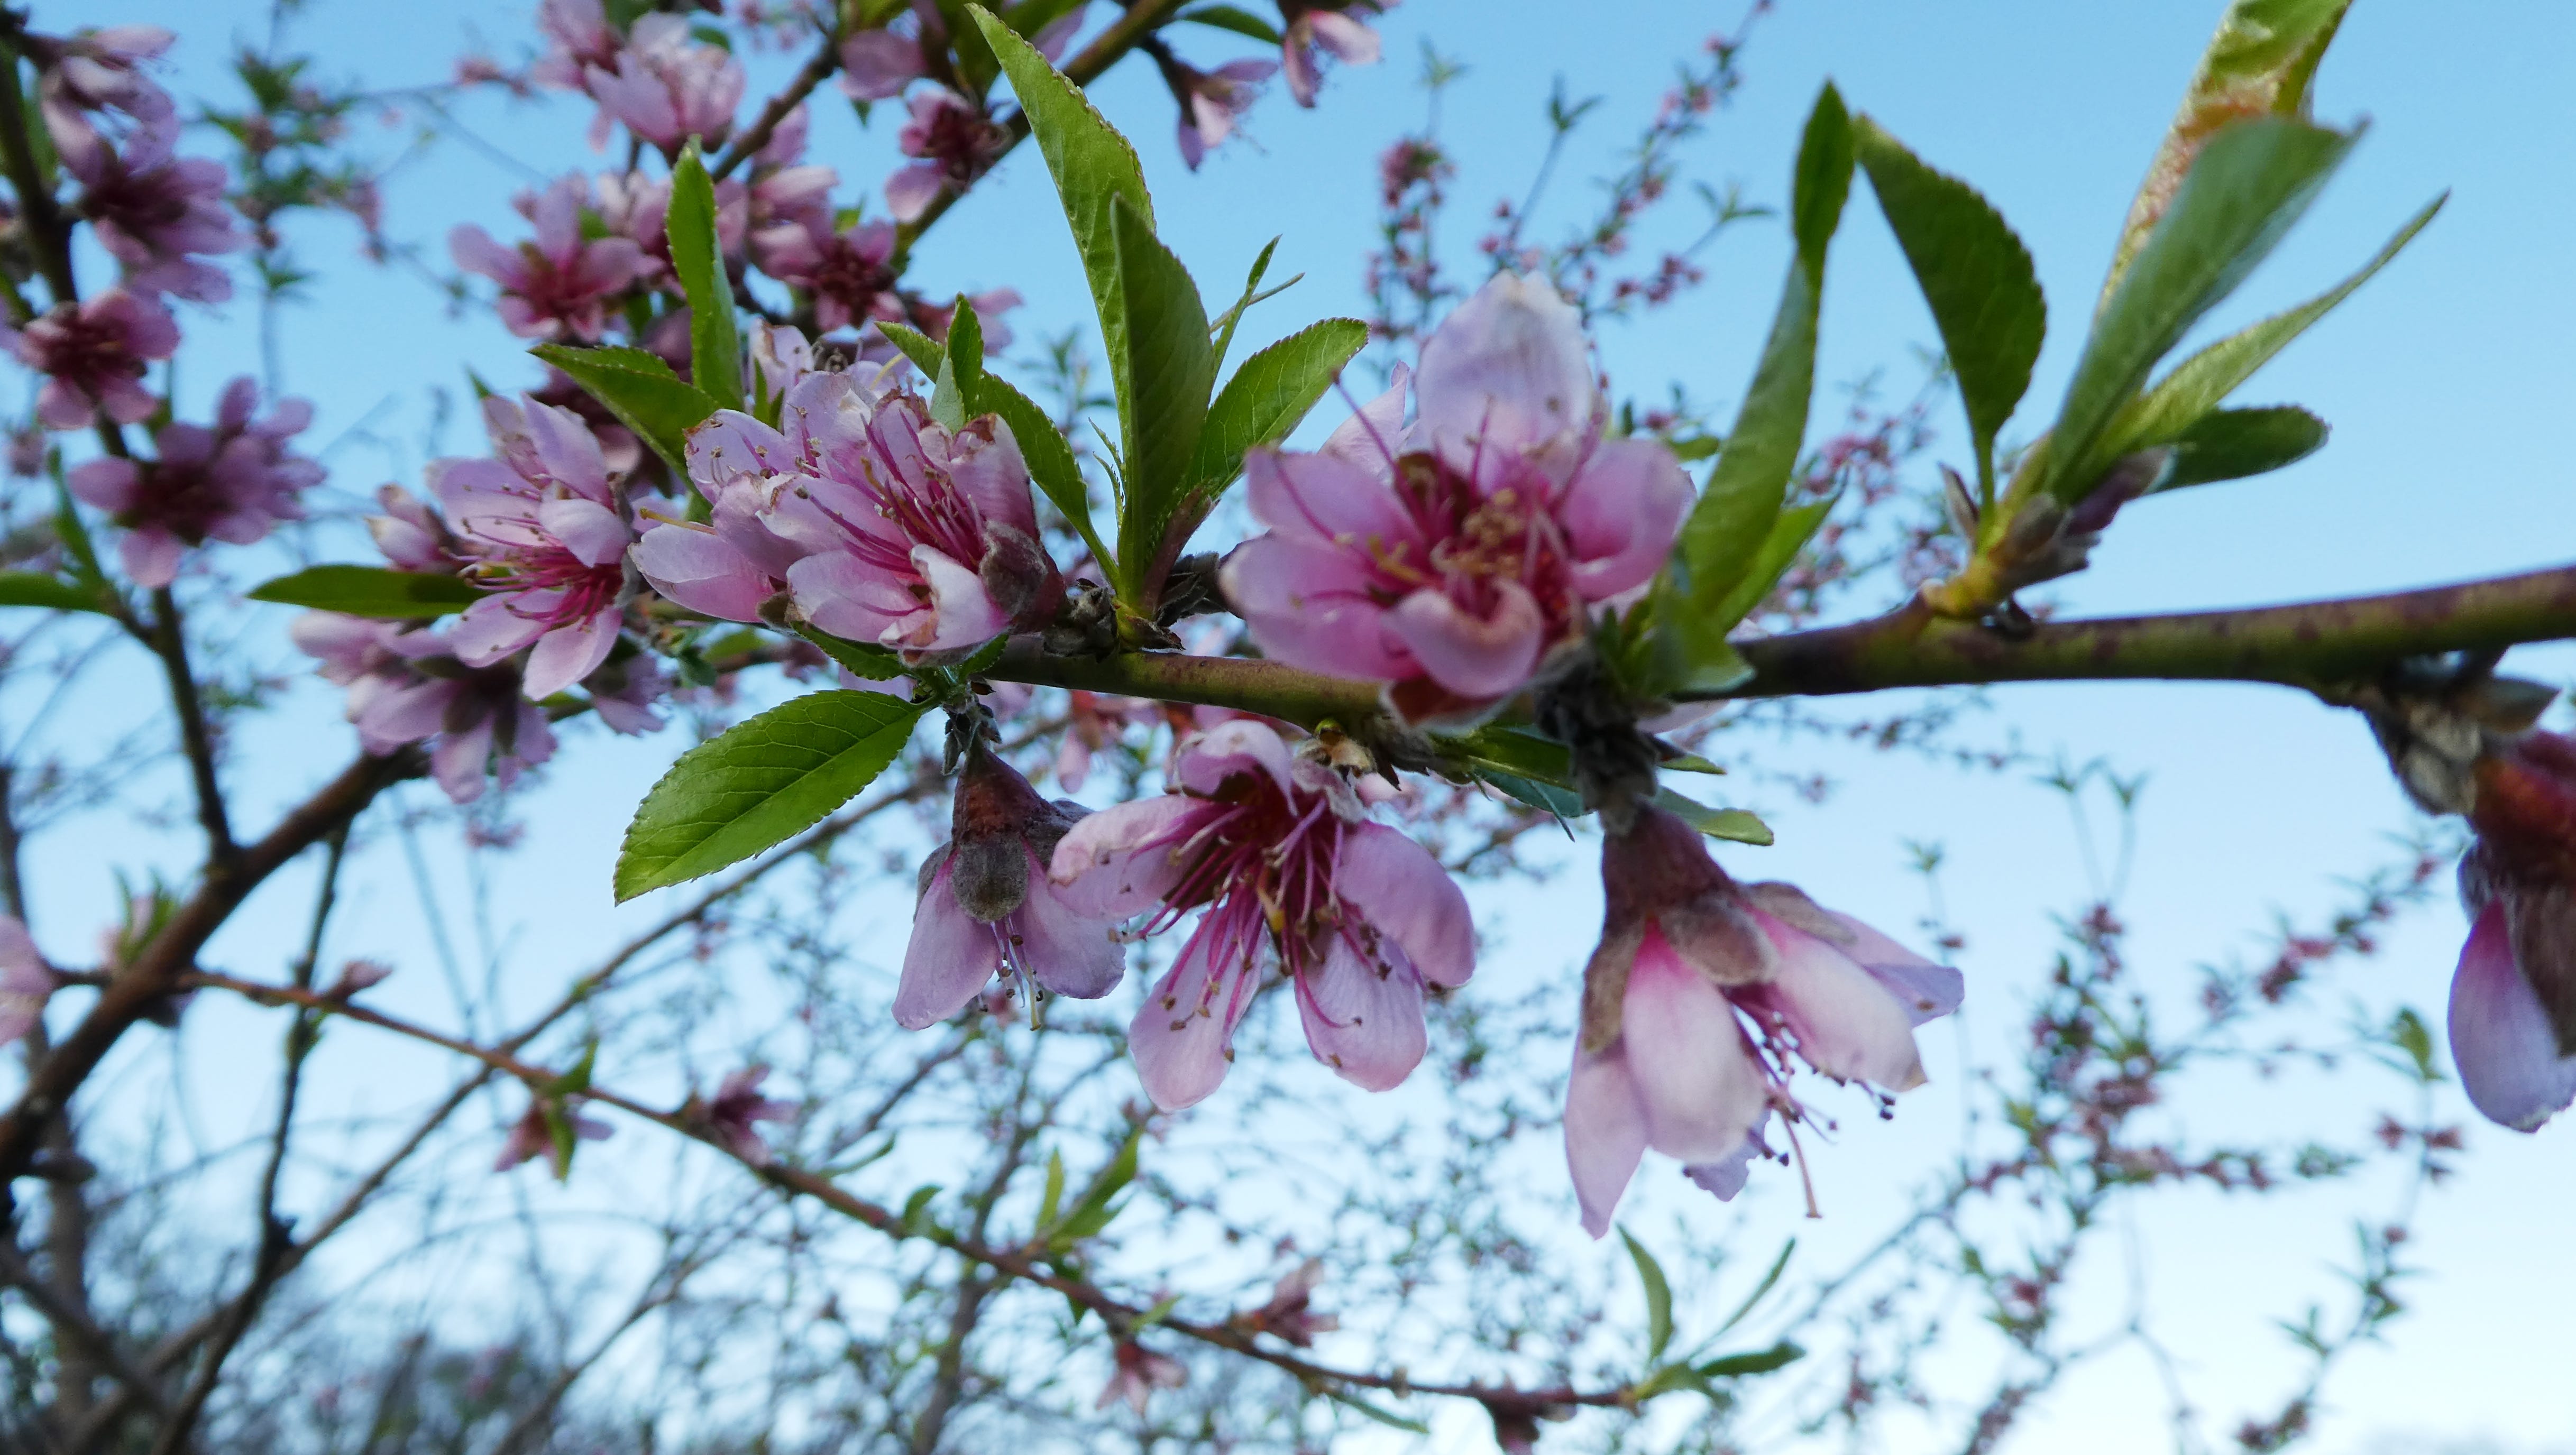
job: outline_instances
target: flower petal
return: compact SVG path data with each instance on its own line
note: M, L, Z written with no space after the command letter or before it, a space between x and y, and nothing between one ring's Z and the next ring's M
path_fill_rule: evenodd
M1158 1107L1171 1112L1194 1105L1219 1087L1231 1061L1231 1036L1249 1000L1251 967L1240 943L1219 930L1225 916L1218 910L1201 919L1199 927L1131 1023L1129 1045L1142 1085Z
M1755 917L1780 954L1772 982L1737 993L1780 1014L1797 1036L1800 1055L1825 1076L1865 1081L1896 1092L1922 1085L1924 1077L1907 1008L1890 990L1836 946L1758 911Z
M1566 1155L1585 1230L1596 1239L1605 1235L1617 1206L1642 1159L1647 1142L1648 1115L1624 1053L1616 1048L1602 1055L1578 1051L1568 1085L1563 1127Z
M1386 610L1367 593L1372 575L1363 559L1344 549L1272 532L1246 541L1229 554L1220 570L1220 586L1229 603L1242 615L1265 655L1288 664L1341 677L1386 681L1414 675L1413 659L1386 629Z
M1335 895L1400 948L1424 982L1447 989L1464 984L1474 972L1475 930L1463 891L1429 851L1392 827L1364 822L1345 829L1334 870Z
M588 499L571 497L548 500L538 507L539 524L583 565L598 567L615 561L632 539L632 532L614 510Z
M1111 933L1112 916L1083 913L1074 903L1069 890L1053 885L1042 873L1034 876L1022 907L1006 921L1005 929L1014 937L1018 953L1030 976L1050 992L1078 999L1097 999L1109 993L1122 980L1125 966L1124 948Z
M2463 1087L2475 1108L2490 1120L2518 1131L2531 1132L2576 1100L2576 1057L2561 1056L2547 1011L2512 957L2507 903L2498 897L2477 914L2459 963L2449 998L2449 1041Z
M1220 723L1189 739L1175 755L1171 770L1171 780L1190 793L1214 795L1228 777L1242 773L1267 773L1282 795L1294 791L1293 760L1286 745L1267 724L1248 718L1235 718Z
M1767 1109L1767 1088L1727 997L1681 961L1656 931L1649 931L1630 970L1622 1012L1622 1037L1628 1063L1648 1119L1648 1145L1687 1163L1717 1160L1734 1151Z
M1387 483L1387 476L1333 455L1290 453L1259 446L1245 455L1246 501L1255 518L1284 537L1360 551L1407 552L1417 564L1426 559L1428 543Z
M1002 964L994 926L976 921L963 910L951 889L953 858L945 858L919 897L893 1008L894 1020L906 1030L920 1030L954 1016L992 979Z
M773 579L758 570L740 550L722 536L684 526L660 524L646 530L630 551L638 571L663 596L689 609L723 619L745 622L758 621L761 606L777 589Z
M1575 557L1571 572L1574 589L1587 601L1607 600L1651 580L1664 563L1692 497L1691 482L1670 449L1655 439L1633 438L1601 440L1575 475L1556 511Z
M1048 875L1062 890L1066 904L1075 911L1111 920L1124 919L1160 903L1177 881L1182 868L1170 849L1188 833L1186 821L1202 806L1176 793L1117 805L1084 817L1059 841L1053 853Z
M1423 347L1416 385L1420 431L1446 455L1464 459L1480 440L1485 449L1520 450L1543 445L1589 426L1600 400L1579 313L1549 283L1505 272L1497 274L1444 321Z
M577 683L604 663L618 637L622 614L610 606L575 622L546 631L531 650L522 687L529 700L541 700Z
M1420 1062L1427 1047L1420 978L1400 956L1374 964L1359 954L1345 937L1335 936L1323 963L1300 977L1298 1001L1306 1037L1314 1055L1344 1078L1369 1091L1386 1091L1401 1083Z
M1494 698L1508 695L1527 683L1534 670L1544 641L1545 619L1535 599L1519 582L1506 580L1496 583L1492 611L1481 617L1462 607L1443 590L1417 590L1399 602L1386 618L1390 631L1408 647L1425 674L1447 691L1469 698Z

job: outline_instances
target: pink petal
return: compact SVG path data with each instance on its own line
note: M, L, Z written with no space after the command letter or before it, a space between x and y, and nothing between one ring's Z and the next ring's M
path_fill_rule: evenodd
M2449 1002L2449 1042L2464 1090L2477 1110L2493 1122L2520 1131L2531 1132L2576 1100L2576 1057L2561 1056L2550 1017L2513 958L2506 901L2498 897L2477 914L2452 984Z
M1488 449L1516 450L1541 445L1588 427L1600 401L1579 313L1547 283L1506 272L1497 274L1449 316L1424 345L1416 385L1420 430L1446 453L1464 457L1475 440Z
M915 609L915 604L901 586L845 554L810 555L791 566L787 579L797 607L812 624L829 633L854 641L875 642Z
M1347 940L1336 935L1323 964L1307 972L1300 981L1298 1000L1306 1037L1315 1056L1347 1080L1370 1092L1387 1091L1401 1083L1421 1060L1427 1047L1420 981L1408 966L1373 964L1355 952Z
M523 689L530 700L542 700L582 680L604 663L618 636L621 614L612 606L570 625L560 626L544 633L535 643L526 667Z
M1780 954L1774 980L1748 995L1779 1013L1798 1036L1800 1054L1821 1073L1838 1078L1862 1080L1896 1092L1922 1085L1924 1077L1906 1007L1880 982L1835 946L1786 924L1770 915L1757 912L1756 918Z
M919 899L893 1008L894 1020L906 1030L919 1030L948 1019L962 1009L1001 968L1001 956L994 926L973 919L958 903L950 885L954 862L944 861Z
M165 528L147 525L126 534L119 542L119 557L126 574L139 586L158 589L174 581L187 549L186 544Z
M945 183L944 169L936 162L920 162L899 169L886 180L885 191L889 212L896 221L907 223L917 220L940 193Z
M451 230L448 240L451 257L460 269L484 275L505 288L515 291L523 289L527 281L524 259L516 250L504 247L495 241L485 229L475 224L460 224Z
M1358 65L1373 64L1379 60L1381 51L1380 39L1372 28L1344 12L1314 9L1303 16L1315 40L1345 63Z
M979 646L1008 630L1009 619L993 601L978 572L929 546L914 546L910 559L930 591L934 623L928 640L909 643L924 651L949 651Z
M1566 1154L1585 1229L1596 1239L1608 1232L1615 1209L1641 1161L1647 1143L1648 1115L1625 1056L1616 1046L1608 1054L1594 1055L1578 1050L1569 1081L1563 1127Z
M1199 795L1214 795L1228 777L1243 773L1267 773L1283 795L1293 790L1292 758L1286 745L1272 729L1258 721L1240 718L1225 721L1188 740L1176 754L1170 773L1175 784Z
M477 800L485 790L493 731L492 720L488 716L460 731L443 734L432 751L432 777L455 804L464 804Z
M992 437L988 439L972 428L953 436L948 471L951 483L965 495L986 522L1011 527L1036 540L1039 530L1027 467L1006 425L994 418Z
M558 498L539 505L538 523L583 565L597 567L612 563L623 553L633 537L627 525L613 510L590 500L578 498Z
M1504 579L1495 585L1496 602L1489 616L1480 618L1465 610L1446 593L1436 589L1421 589L1404 598L1386 617L1391 632L1407 646L1425 674L1446 690L1467 698L1500 698L1520 689L1532 676L1542 647L1546 624L1536 601L1520 583Z
M1651 580L1667 558L1692 495L1691 483L1669 448L1650 438L1601 440L1576 475L1557 510L1576 558L1572 572L1574 588L1587 601L1607 600Z
M513 611L515 598L540 594L531 592L487 596L466 608L449 638L450 648L460 660L473 667L487 666L536 640L547 629L543 611Z
M631 550L636 567L659 593L686 608L723 619L744 622L759 621L761 605L776 592L775 584L732 544L717 535L683 526L664 524L647 529Z
M1716 1196L1721 1201L1730 1201L1740 1193L1749 1180L1750 1163L1758 1157L1766 1155L1768 1147L1761 1141L1758 1126L1737 1150L1717 1161L1686 1166L1683 1170L1693 1183Z
M1462 890L1430 852L1391 826L1363 822L1345 829L1335 867L1335 895L1400 948L1424 982L1449 989L1465 983L1473 973L1476 940L1472 918Z
M1254 537L1231 552L1220 569L1220 586L1227 600L1246 621L1265 656L1296 666L1347 678L1390 681L1415 674L1413 658L1388 632L1386 610L1368 594L1373 576L1364 560L1341 548L1275 533Z
M1083 913L1074 905L1070 892L1049 883L1039 865L1023 905L1005 925L1017 938L1019 955L1033 978L1048 991L1078 999L1096 999L1109 993L1122 980L1125 965L1124 948L1110 935L1110 917Z
M1213 912L1206 917L1131 1023L1129 1045L1140 1079L1151 1100L1164 1111L1177 1111L1193 1105L1218 1089L1230 1065L1230 1038L1250 999L1246 984L1252 968L1231 954L1223 965L1216 962L1226 936L1211 931L1219 916Z
M1182 821L1195 813L1200 806L1176 793L1117 805L1082 818L1056 846L1048 873L1073 911L1108 920L1122 920L1159 904L1178 879L1181 867L1169 849L1186 831Z
M1631 968L1623 1007L1622 1034L1627 1060L1648 1119L1648 1145L1687 1163L1717 1160L1735 1149L1767 1109L1767 1085L1747 1048L1734 1009L1723 994L1679 959L1656 931L1650 930Z
M1334 455L1293 454L1262 446L1246 453L1246 501L1255 517L1285 538L1388 553L1405 552L1418 564L1429 549L1416 526L1381 476Z
M75 466L66 477L67 487L76 498L100 510L115 513L133 508L137 500L141 481L140 468L133 460L103 457Z
M862 31L844 41L840 50L843 69L842 90L855 99L875 102L898 96L907 84L924 73L923 51L915 41L886 30Z

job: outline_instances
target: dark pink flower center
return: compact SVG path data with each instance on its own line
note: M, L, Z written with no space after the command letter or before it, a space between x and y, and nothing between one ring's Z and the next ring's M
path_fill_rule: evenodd
M867 450L858 456L859 479L834 476L861 494L903 537L902 544L843 517L817 499L814 505L845 532L849 551L872 569L898 577L916 577L909 545L927 545L972 570L982 562L986 548L982 517L944 472L923 463L917 481L892 464L898 453L883 431L882 412L866 426ZM926 599L927 588L915 582L914 595Z
M1217 936L1208 948L1216 965L1249 965L1265 932L1271 937L1289 974L1297 976L1318 960L1320 932L1331 926L1356 933L1340 906L1333 882L1344 826L1323 794L1281 792L1265 774L1239 772L1224 779L1212 795L1195 795L1203 807L1183 817L1173 830L1168 851L1184 864L1180 876L1143 932L1151 935L1168 928L1192 906L1212 905L1192 939Z
M544 622L549 630L580 623L613 605L623 587L623 568L616 560L597 566L588 565L559 544L518 547L469 568L467 574L489 590L512 594L506 609L520 618ZM532 600L524 593L561 592L550 600Z
M1395 461L1395 493L1428 551L1409 541L1370 541L1369 556L1379 578L1372 595L1383 606L1426 588L1443 591L1472 611L1490 607L1495 583L1515 580L1529 590L1553 625L1574 619L1582 607L1572 590L1567 542L1544 500L1545 484L1530 471L1528 480L1483 495L1472 478L1428 453L1414 453Z

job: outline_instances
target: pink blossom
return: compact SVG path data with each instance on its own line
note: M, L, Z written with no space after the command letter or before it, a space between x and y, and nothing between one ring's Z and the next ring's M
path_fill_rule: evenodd
M6 1046L26 1036L40 1021L47 1001L60 982L36 948L23 922L14 916L0 915L0 1046Z
M587 71L592 67L613 68L617 61L621 40L607 18L601 0L540 0L537 25L548 41L548 51L529 71L531 81L568 90L585 89Z
M772 1151L755 1124L793 1120L798 1108L793 1102L762 1097L758 1091L770 1068L756 1064L727 1074L712 1099L692 1096L682 1112L683 1117L704 1127L708 1135L728 1152L752 1166L766 1166L772 1159Z
M895 243L894 227L883 221L860 222L836 234L827 224L809 218L762 229L751 236L752 254L763 272L811 294L818 326L826 334L860 320L902 320L905 309L896 288L898 276L890 265Z
M1051 873L1075 906L1117 919L1145 913L1143 934L1166 930L1191 908L1206 906L1196 928L1130 1027L1130 1048L1147 1093L1165 1110L1191 1106L1217 1089L1230 1062L1232 1034L1253 1000L1266 957L1292 981L1309 1046L1317 1058L1365 1090L1388 1090L1408 1076L1427 1048L1422 1006L1427 987L1454 989L1473 974L1474 934L1464 897L1432 854L1394 829L1367 821L1359 798L1341 774L1309 757L1294 757L1275 731L1253 719L1221 723L1184 743L1173 757L1166 796L1112 807L1077 823L1055 850Z
M134 424L150 417L157 406L154 396L142 384L149 362L171 358L181 335L168 309L153 298L115 287L80 303L61 303L16 331L0 324L0 341L27 367L45 376L36 404L37 421L50 430L87 428L102 414L117 424Z
M1076 689L1068 693L1067 724L1054 765L1055 782L1066 792L1078 792L1087 780L1093 755L1117 740L1131 722L1152 722L1152 705L1142 700L1109 696Z
M66 480L70 490L82 501L110 513L126 532L118 546L126 573L139 585L157 588L174 581L185 550L213 540L244 546L261 540L282 521L302 518L301 492L325 478L321 465L287 451L286 442L309 424L312 412L305 400L283 400L264 418L253 419L259 392L248 376L232 380L220 397L213 427L174 422L155 432L155 459L98 458L73 469Z
M621 659L614 657L583 680L594 715L613 732L628 736L640 736L661 730L665 720L658 706L671 692L674 682L653 657L635 650Z
M802 103L790 111L773 130L770 139L754 157L747 191L746 230L754 231L790 222L811 222L828 232L835 212L829 195L839 178L832 167L802 162L809 122L807 109ZM728 252L738 250L739 239L726 242Z
M1320 47L1345 63L1357 65L1375 64L1381 57L1381 42L1376 32L1350 12L1374 15L1392 7L1397 0L1340 0L1339 4L1316 3L1312 0L1282 0L1287 19L1283 40L1282 61L1292 96L1300 106L1313 107L1322 79L1316 51Z
M1229 61L1212 71L1201 71L1182 62L1165 49L1154 55L1181 112L1177 127L1178 145L1186 165L1196 171L1209 151L1232 135L1239 119L1259 97L1259 84L1278 70L1277 63L1258 60Z
M1649 1146L1704 1171L1710 1189L1731 1196L1766 1120L1775 1112L1794 1123L1804 1114L1786 1086L1796 1059L1828 1077L1904 1092L1924 1080L1912 1027L1956 1009L1963 991L1959 973L1912 954L1855 919L1823 909L1789 884L1738 885L1713 862L1697 830L1661 809L1641 805L1630 828L1607 836L1601 862L1607 905L1603 938L1586 969L1584 1006L1564 1120L1567 1155L1586 1230L1600 1237Z
M623 558L633 536L596 441L572 411L494 396L484 400L485 421L500 458L435 460L428 470L431 486L474 561L466 573L492 593L465 609L449 639L455 655L469 667L485 667L529 647L524 689L532 699L543 699L592 674L615 646L622 618Z
M506 326L519 337L551 339L567 336L596 343L605 328L609 302L646 271L642 247L631 237L584 238L581 218L590 193L582 176L562 177L535 198L530 208L537 236L505 250L478 224L460 224L449 233L450 252L459 267L494 280L502 289L497 308Z
M889 28L856 32L843 41L840 51L842 74L839 87L854 100L873 102L897 97L910 82L927 74L921 44L916 37Z
M1146 1414L1151 1392L1156 1389L1177 1389L1187 1384L1187 1369L1176 1360L1148 1350L1133 1340L1120 1340L1113 1349L1115 1371L1095 1402L1095 1409L1104 1409L1123 1400L1140 1419Z
M444 636L417 624L377 621L318 611L300 615L289 630L298 648L321 660L320 676L348 688L345 711L366 751L382 756L408 743L436 739L431 750L432 778L454 803L474 802L485 791L487 774L507 790L525 768L541 765L551 757L556 743L545 710L523 696L519 669L507 662L476 670L455 659Z
M848 373L811 374L788 391L778 430L744 414L722 410L690 435L691 475L715 509L706 526L657 525L636 551L636 566L666 597L709 615L750 621L782 584L807 622L836 636L896 648L913 664L961 657L1007 630L1034 628L1051 617L1062 592L1061 578L1040 544L1026 469L1006 427L988 415L953 433L933 422L918 397L901 390L872 394Z
M688 20L683 16L657 12L638 17L612 65L588 64L584 70L585 87L606 115L624 123L633 134L671 156L692 136L711 147L728 136L747 81L742 65L720 46L691 43Z
M121 25L83 31L69 38L23 37L42 74L39 92L41 113L59 156L75 171L94 160L95 153L110 144L93 117L121 112L128 130L147 130L176 124L175 106L166 92L142 73L145 65L160 58L176 39L169 30L150 25Z
M898 145L904 155L922 159L894 173L886 182L885 193L890 212L898 222L911 222L920 217L943 190L962 195L1009 148L1010 134L989 119L982 108L947 88L932 88L914 95L909 102L910 120L899 132Z
M249 246L250 237L235 227L225 199L226 170L210 159L173 156L178 121L138 129L121 152L105 146L66 158L66 166L85 185L77 208L92 224L100 244L124 266L126 288L144 296L169 293L198 302L219 302L231 296L231 282L223 270L192 255L225 253Z
M1338 1316L1314 1312L1311 1306L1313 1292L1324 1276L1323 1260L1309 1257L1277 1281L1270 1297L1262 1307L1236 1316L1229 1322L1250 1332L1268 1332L1299 1348L1311 1347L1315 1335L1339 1329Z
M2576 737L2530 731L2489 751L2477 761L2468 817L2480 836L2459 864L2460 891L2472 924L2449 995L2449 1040L2464 1090L2481 1115L2516 1130L2531 1132L2576 1101Z
M507 1135L493 1168L503 1172L540 1156L548 1157L558 1178L568 1175L570 1152L555 1145L549 1110L567 1124L575 1141L600 1141L612 1135L613 1127L578 1113L582 1098L570 1097L556 1101L534 1099Z
M1074 998L1096 999L1110 992L1124 975L1124 951L1111 934L1109 917L1084 912L1046 874L1052 855L1082 810L1044 801L1017 771L979 742L968 752L954 795L951 838L920 866L918 906L893 1011L898 1025L917 1030L947 1019L967 1006L997 975L1014 991L1031 985Z
M1247 455L1248 506L1269 531L1236 548L1220 573L1224 591L1268 656L1314 670L1387 683L1390 703L1410 722L1470 720L1522 689L1547 651L1584 631L1592 608L1645 587L1663 563L1692 491L1671 450L1651 438L1605 438L1607 416L1575 310L1544 283L1501 273L1483 287L1424 344L1420 373L1410 379L1418 417L1404 424L1405 377L1338 429L1315 454L1260 448Z

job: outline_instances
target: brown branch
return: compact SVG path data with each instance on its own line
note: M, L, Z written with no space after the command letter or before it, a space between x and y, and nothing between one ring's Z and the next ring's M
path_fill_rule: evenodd
M221 865L238 854L218 776L211 732L187 648L184 619L171 588L164 586L153 590L153 617L144 640L163 665L175 717L179 723L182 749L190 769L201 827L207 836L210 861Z
M712 180L722 180L765 146L781 122L839 67L838 6L832 23L826 26L819 46L786 87L767 102L751 127L733 139L708 170Z
M0 160L17 195L31 251L56 304L77 301L77 291L69 243L70 225L51 187L45 185L26 127L31 113L20 85L17 65L21 52L20 31L14 21L6 27L4 63L0 63Z

